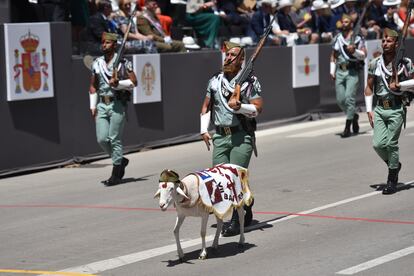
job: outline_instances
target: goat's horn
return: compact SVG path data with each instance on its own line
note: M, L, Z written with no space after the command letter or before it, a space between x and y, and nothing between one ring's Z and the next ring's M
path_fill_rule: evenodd
M177 187L176 189L177 193L181 195L187 199L189 199L189 198L180 187Z
M160 195L161 189L157 189L159 190L155 193L154 198L158 198Z

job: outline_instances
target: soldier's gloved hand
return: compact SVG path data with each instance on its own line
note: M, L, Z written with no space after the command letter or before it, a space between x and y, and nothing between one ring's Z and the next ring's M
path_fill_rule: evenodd
M350 54L354 54L356 48L355 45L349 45L347 46L347 50Z
M91 110L91 114L93 118L95 118L97 113L97 112L96 108L92 109L89 110Z
M207 147L208 151L210 151L210 145L211 145L210 143L211 137L209 133L207 132L202 134L201 133L202 138L205 143Z
M236 100L235 98L230 98L230 99L228 103L229 107L237 111L238 110L239 110L241 106L241 102Z
M390 90L395 91L399 91L400 89L400 85L398 84L394 81L392 82L391 82L389 86Z
M119 80L114 78L111 78L109 82L109 85L112 87L117 87L119 83Z

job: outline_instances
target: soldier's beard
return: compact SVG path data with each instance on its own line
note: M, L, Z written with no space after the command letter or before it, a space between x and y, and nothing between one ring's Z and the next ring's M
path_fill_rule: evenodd
M231 63L229 64L225 64L223 67L223 73L231 75L235 74L233 75L237 74L240 69L240 66L236 65L238 64Z

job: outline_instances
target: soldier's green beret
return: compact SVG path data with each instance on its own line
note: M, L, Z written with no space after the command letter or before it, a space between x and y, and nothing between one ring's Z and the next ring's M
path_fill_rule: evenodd
M241 48L243 47L239 44L233 42L227 41L225 41L224 44L224 50L227 51L228 51L233 48Z
M119 36L115 33L113 33L103 32L102 35L102 41L106 40L117 41L118 37Z
M398 37L398 32L394 30L389 28L385 28L384 31L384 35L390 37Z
M171 170L166 169L161 173L160 177L159 182L172 182L174 183L179 182L179 175L175 172Z

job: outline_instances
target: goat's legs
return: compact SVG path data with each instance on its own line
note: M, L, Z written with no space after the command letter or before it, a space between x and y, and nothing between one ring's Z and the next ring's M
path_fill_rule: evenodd
M217 223L217 227L215 236L212 247L214 248L212 249L218 249L218 245L219 239L223 224L223 220L218 218L219 217L216 217Z
M243 246L244 242L245 242L244 233L244 211L243 206L239 207L237 209L239 220L240 229L240 233L239 246Z
M199 254L199 259L206 259L207 255L206 244L205 240L207 225L209 214L207 211L205 214L202 214L201 230L200 234L201 234L202 245L202 249L200 255Z
M176 221L176 223L173 231L174 233L175 238L177 247L177 251L179 258L180 262L181 260L182 262L184 255L180 242L179 235L179 231L182 224L185 218L185 216L177 216Z

